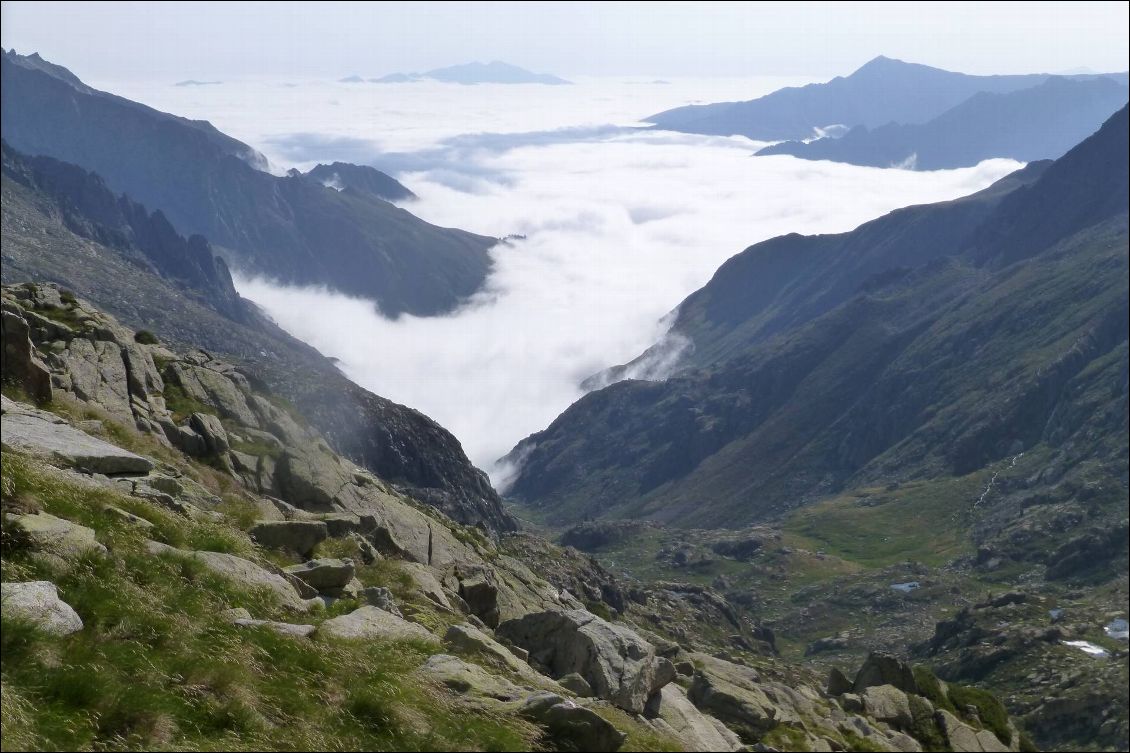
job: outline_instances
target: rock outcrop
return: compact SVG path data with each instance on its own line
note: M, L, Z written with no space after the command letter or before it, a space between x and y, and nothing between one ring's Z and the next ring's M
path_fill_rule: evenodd
M577 672L589 684L595 695L633 713L643 713L649 697L674 678L674 669L670 662L657 656L653 647L628 628L608 622L586 611L570 610L561 612L540 612L502 623L497 630L498 635L529 651L531 663L544 667L554 678Z
M0 602L6 617L23 619L32 623L45 632L56 635L66 635L83 630L84 625L80 617L70 605L60 599L55 585L47 581L32 581L30 582L5 582L0 585Z

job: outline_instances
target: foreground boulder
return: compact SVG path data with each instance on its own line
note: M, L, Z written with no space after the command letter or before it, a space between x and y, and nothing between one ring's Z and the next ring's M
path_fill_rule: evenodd
M354 577L355 567L352 561L339 559L327 558L311 560L304 563L284 568L286 573L299 579L320 593L338 596Z
M480 666L466 662L459 658L448 654L438 654L430 657L419 670L421 674L461 694L481 699L492 699L500 701L513 701L525 696L528 692L504 678L489 673Z
M107 548L97 541L93 529L41 512L35 514L6 516L9 522L18 524L28 535L34 546L62 557L77 557L90 552L101 554L107 554Z
M317 544L329 537L326 523L319 521L258 521L247 532L260 546L291 551L303 557L309 556Z
M699 711L689 700L683 689L673 683L662 687L658 713L660 717L680 740L687 751L733 751L740 750L742 746L740 739L720 721Z
M71 606L59 598L56 586L48 581L32 581L30 582L5 582L0 585L0 603L5 617L24 619L34 624L45 633L62 636L83 630L83 623L80 617Z
M858 694L868 687L874 686L891 685L903 692L917 694L919 689L910 665L891 655L873 651L867 658L857 673L853 685L853 691Z
M631 713L642 714L650 695L674 678L673 666L668 661L658 658L652 645L628 628L610 623L584 610L570 610L561 612L537 612L499 625L495 634L530 652L531 663L540 664L555 678L575 672L586 680L596 695Z
M0 421L4 446L29 454L61 462L83 471L108 475L125 474L145 474L153 468L153 463L145 458L91 436L70 426L57 416L10 400L3 396L3 414Z
M169 555L190 557L200 562L208 569L245 587L264 589L276 597L282 606L298 611L307 611L309 606L287 579L280 575L271 572L251 561L229 554L207 551L185 551L154 541L150 541L145 545L150 553L156 555Z
M320 633L331 637L349 639L371 639L376 638L389 640L400 639L435 640L434 636L425 628L418 624L409 622L377 607L369 606L362 606L350 613L325 621L319 628Z
M559 749L568 750L602 752L619 750L627 736L594 711L553 693L544 692L531 695L520 710L522 715L544 726L551 743Z

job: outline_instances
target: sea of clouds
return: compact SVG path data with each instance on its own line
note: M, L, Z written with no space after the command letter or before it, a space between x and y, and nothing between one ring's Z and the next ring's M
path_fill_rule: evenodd
M276 170L338 160L372 164L393 174L420 197L402 205L427 221L498 237L521 235L493 249L494 269L483 290L454 313L443 317L386 319L369 303L326 290L279 287L267 279L237 278L240 293L262 305L285 329L336 359L348 377L375 392L426 412L458 436L472 460L499 480L497 460L528 434L541 430L582 394L581 382L605 368L631 360L664 336L670 312L685 296L705 283L724 260L757 241L788 232L823 233L844 231L900 206L951 199L980 189L1020 166L1009 160L993 160L962 170L919 172L804 161L787 156L751 157L759 145L744 138L706 137L639 129L640 117L691 101L747 99L791 82L769 79L653 82L645 79L592 79L569 86L482 86L254 81L203 87L174 87L164 83L116 82L105 87L183 116L206 119L266 154Z

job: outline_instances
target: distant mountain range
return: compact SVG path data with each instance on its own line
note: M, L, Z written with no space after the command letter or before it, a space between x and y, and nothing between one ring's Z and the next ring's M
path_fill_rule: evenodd
M408 83L428 80L467 85L492 83L499 84L531 84L564 85L572 82L550 74L538 74L510 64L499 61L493 61L489 63L474 62L429 70L423 73L393 73L377 78L367 79L354 75L339 80L344 83Z
M757 155L787 154L806 159L825 160L880 167L895 166L927 170L970 166L994 157L1028 161L1058 158L1090 133L1127 102L1127 84L1111 78L1068 79L1054 75L1038 86L1005 93L981 92L924 124L889 124L873 129L858 125L840 138L822 138L809 142L789 141L762 148Z
M981 192L957 201L901 209L842 235L788 235L754 245L725 263L708 284L681 303L672 333L691 343L678 373L664 382L623 381L585 396L542 431L521 442L509 457L521 468L508 493L551 523L569 524L595 516L648 518L684 526L737 527L782 516L795 508L845 490L899 482L943 483L1026 453L1057 472L1015 497L1015 505L1030 504L1044 482L1056 486L1043 498L1048 504L1062 498L1064 473L1081 474L1122 500L1093 513L1124 519L1127 445L1128 223L1128 120L1125 106L1095 133L1054 163L1034 163ZM1063 542L1052 536L1026 552L1052 552Z
M279 178L266 172L267 160L245 144L218 131L208 122L187 120L86 86L74 74L35 55L25 56L6 51L2 60L2 128L5 141L24 154L49 156L97 172L112 189L161 212L181 234L206 236L234 268L269 276L284 283L324 285L378 303L384 313L430 315L449 310L478 289L490 268L488 250L497 240L457 230L435 227L375 196L406 197L411 194L390 177L368 167L351 171L339 166L335 172L358 190L337 191L299 173Z
M782 89L754 100L679 107L644 118L661 129L712 135L742 135L755 140L771 141L808 139L817 135L817 130L833 126L877 128L891 123L906 124L926 123L980 92L1002 94L1039 85L1049 78L1047 74L978 76L947 71L879 56L846 77L837 77L825 83ZM1126 86L1127 73L1108 75ZM1095 76L1085 75L1068 78L1087 79Z

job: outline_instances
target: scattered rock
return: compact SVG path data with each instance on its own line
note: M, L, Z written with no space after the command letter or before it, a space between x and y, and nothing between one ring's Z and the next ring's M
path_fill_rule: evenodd
M556 681L563 687L578 696L585 698L592 697L594 694L592 689L588 682L579 674L574 672L563 676Z
M900 690L890 685L867 686L860 694L865 712L877 720L884 722L898 729L909 730L914 722L907 695Z
M937 712L936 720L951 750L960 753L982 751L983 748L975 730L962 722L949 712L943 709Z
M527 692L504 678L490 674L480 666L468 663L457 657L445 654L438 654L430 657L419 670L422 674L460 693L483 698L490 698L502 701L511 701L525 696Z
M544 692L531 695L520 709L522 715L544 726L551 743L558 749L582 751L617 751L628 737L594 711L553 693Z
M576 672L589 683L595 694L632 713L641 714L650 695L674 676L674 666L660 678L659 660L655 655L653 647L628 628L610 623L584 610L571 610L562 612L539 612L501 623L496 631L498 635L530 651L532 660L547 668L555 678Z
M115 506L109 505L104 509L106 514L119 520L129 525L145 530L149 530L154 527L151 522L141 517Z
M335 596L340 596L345 588L354 577L355 569L353 562L349 560L327 558L311 560L297 565L284 568L285 572L301 580L320 593Z
M327 525L321 521L265 521L257 521L249 530L250 536L260 545L269 548L288 550L306 558L319 543L328 537Z
M736 751L741 749L741 742L737 735L718 720L701 712L691 703L682 688L670 683L660 690L659 715L672 729L682 742L686 751Z
M52 414L10 400L3 397L3 414L0 418L3 445L22 452L59 461L88 473L117 474L145 474L153 468L153 463L149 460L79 431Z
M46 633L63 636L83 630L83 623L80 617L70 605L60 599L55 584L48 581L33 581L29 582L5 582L0 585L0 602L6 617L16 617L30 621Z
M66 558L74 558L90 552L106 554L107 548L97 541L93 529L41 512L27 515L7 515L8 521L16 523L26 531L35 547Z
M390 590L384 587L366 587L362 591L358 599L363 603L386 611L398 617L404 617L397 606Z
M309 637L316 629L314 625L300 624L295 624L271 621L246 618L234 619L232 623L244 627L265 627L272 630L278 634L290 637Z
M838 696L852 691L854 687L852 682L838 667L834 667L830 670L827 685L827 693L831 696Z
M444 637L444 641L455 650L471 654L478 653L485 655L525 679L535 684L544 681L543 677L506 647L476 627L467 623L450 626Z
M377 607L369 606L362 606L350 613L325 621L319 628L320 633L336 638L355 639L369 639L376 638L389 640L404 639L413 639L436 640L434 636L423 626L409 622Z
M431 570L425 565L413 562L400 563L401 570L410 575L415 591L433 603L447 611L454 611L439 581Z

